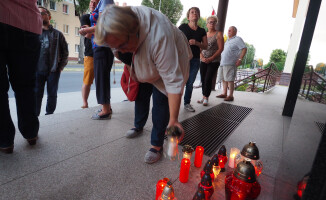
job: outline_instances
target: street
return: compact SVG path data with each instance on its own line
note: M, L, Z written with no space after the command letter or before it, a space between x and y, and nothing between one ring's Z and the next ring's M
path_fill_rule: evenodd
M58 93L63 93L76 92L81 91L81 89L83 81L83 65L78 65L74 64L76 65L68 65L65 69L61 74L60 78L59 83ZM115 76L114 74L113 67L110 74L111 76L111 88L121 88L120 83L122 72L122 66L117 66L116 70L115 71ZM8 94L10 98L14 97L14 93L10 87ZM95 90L95 83L93 83L91 89L91 90ZM45 95L47 94L46 89L46 85L44 93ZM114 80L116 81L114 84Z

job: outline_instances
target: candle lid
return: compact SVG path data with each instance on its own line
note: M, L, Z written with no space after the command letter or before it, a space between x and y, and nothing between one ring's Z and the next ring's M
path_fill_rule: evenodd
M164 188L161 196L163 200L167 200L174 199L174 189L172 185L172 183L170 180Z
M213 166L211 160L208 160L205 165L204 168L205 173L207 171L209 172L207 173L212 173L213 171Z
M249 142L249 144L246 144L243 148L241 152L241 155L245 157L249 158L253 160L258 160L260 156L259 157L259 152L258 147L257 147L255 142Z
M211 162L212 164L212 165L216 166L220 166L219 165L218 155L216 153L212 158Z
M193 200L205 200L205 194L203 188L199 187L193 198Z
M211 187L212 185L212 180L209 172L207 171L205 171L205 173L201 180L201 185L205 186L206 187Z
M227 156L226 155L226 149L225 145L221 145L223 146L219 149L218 154L219 155Z
M252 165L249 159L246 159L239 163L238 164L233 174L235 177L248 183L252 183L256 181L256 177L255 170L254 166Z
M179 138L180 137L182 133L180 129L176 126L170 126L172 127L168 127L166 130L167 134L167 136L171 136L174 137L174 136Z
M184 145L182 149L182 152L191 153L195 150L189 145Z

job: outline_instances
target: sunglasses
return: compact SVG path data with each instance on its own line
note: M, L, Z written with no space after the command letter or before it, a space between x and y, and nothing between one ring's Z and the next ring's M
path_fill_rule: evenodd
M48 13L46 12L41 12L41 15L48 15Z
M216 24L216 22L215 21L212 21L208 22L208 24Z

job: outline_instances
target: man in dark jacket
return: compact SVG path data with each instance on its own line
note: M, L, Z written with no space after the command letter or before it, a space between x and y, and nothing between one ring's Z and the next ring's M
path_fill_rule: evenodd
M36 114L39 115L40 113L44 91L45 82L47 85L47 91L48 99L47 97L46 115L53 114L56 108L57 100L57 93L60 75L62 71L66 65L68 61L68 46L63 34L59 31L53 28L50 24L51 14L47 9L43 7L39 7L39 10L41 13L43 21L43 29L41 37L40 35L41 47L40 56L37 68L36 77L36 83L35 87L36 97Z

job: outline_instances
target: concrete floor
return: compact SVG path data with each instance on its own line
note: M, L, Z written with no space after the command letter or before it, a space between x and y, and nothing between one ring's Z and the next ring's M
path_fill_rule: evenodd
M178 200L188 200L192 198L200 181L200 170L192 165L188 184L180 183L178 179L180 162L164 158L151 166L143 162L144 156L150 145L151 119L147 122L144 133L135 139L127 139L124 133L133 126L134 103L130 102L112 103L114 113L111 120L94 121L89 118L98 107L87 109L58 113L53 115L40 117L40 124L39 141L35 147L30 147L17 130L14 153L10 155L0 154L0 199L96 199L125 200L129 199L142 200L154 200L157 181L165 177L170 178L174 183L175 193ZM295 193L297 182L310 170L321 135L315 121L325 123L326 117L326 105L309 102L299 98L292 118L281 116L287 91L287 87L278 86L271 91L263 94L240 92L235 92L235 101L230 104L254 108L250 114L224 142L228 151L233 147L240 149L251 140L257 142L264 167L262 174L258 179L263 189L258 199L291 199ZM192 101L196 111L195 113L186 112L181 105L179 121L182 121L224 101L215 97L220 91L212 92L208 108L195 103L201 96L201 89L194 89ZM226 173L221 173L218 181L214 183L215 189L212 200L224 199L224 178ZM210 158L205 156L203 163Z

